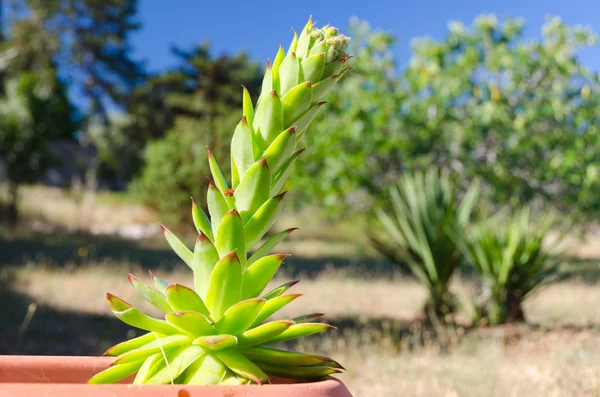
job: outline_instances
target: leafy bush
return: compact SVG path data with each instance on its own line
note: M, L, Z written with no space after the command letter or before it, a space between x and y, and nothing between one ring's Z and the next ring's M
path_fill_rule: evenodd
M171 131L164 138L150 142L144 151L145 166L139 178L134 181L131 187L133 194L140 198L143 202L159 211L166 222L176 225L181 224L191 205L190 195L203 204L206 196L206 178L210 173L207 164L206 149L202 141L194 134Z
M388 238L382 238L376 234L371 235L371 239L376 249L395 263L403 270L414 276L428 289L430 296L426 308L427 314L442 318L444 314L454 310L453 300L448 290L449 282L454 271L461 262L462 257L453 238L453 234L466 228L479 194L478 184L472 184L462 199L457 178L448 171L431 170L425 173L419 172L402 176L396 185L389 192L393 215L381 209L377 214Z
M525 320L521 303L531 292L558 273L558 256L562 246L556 241L550 249L544 249L543 243L553 223L553 218L547 216L533 226L530 222L530 211L524 208L503 220L501 214L482 220L467 234L456 240L467 262L473 266L480 275L485 289L476 310L492 324Z
M45 81L38 74L26 72L8 79L2 88L4 95L0 100L0 162L4 164L9 194L7 217L12 226L18 222L17 206L19 185L38 181L51 166L60 163L59 159L52 155L48 147L52 141L73 139L73 135L77 127L73 119L74 110L67 97L66 87L55 75Z

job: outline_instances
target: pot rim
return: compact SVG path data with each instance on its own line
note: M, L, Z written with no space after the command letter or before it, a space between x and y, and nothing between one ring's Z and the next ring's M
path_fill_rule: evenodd
M289 392L301 393L316 389L321 390L323 396L351 396L342 382L336 378L328 377L322 381L312 382L295 382L284 379L276 379L276 384L231 386L223 385L133 385L129 383L122 383L107 385L90 385L85 383L92 375L107 367L115 359L111 357L77 356L40 356L0 355L0 388L3 395L27 395L31 392L44 390L45 395L52 396L62 396L67 392L88 397L115 395L129 395L142 389L148 391L149 395L186 397L200 395L214 396L229 395L235 388L235 392L244 392L239 396L259 396L268 391L273 394L266 395L285 395ZM59 380L54 383L53 379Z

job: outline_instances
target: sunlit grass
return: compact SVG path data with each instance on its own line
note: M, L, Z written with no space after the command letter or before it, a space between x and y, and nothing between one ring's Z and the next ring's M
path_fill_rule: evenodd
M327 336L307 338L301 342L301 349L334 356L349 370L341 377L356 396L372 397L419 396L494 396L551 395L570 396L591 395L600 385L600 336L595 329L600 328L600 312L596 309L600 297L600 289L594 284L572 281L551 285L542 290L525 305L526 315L531 322L538 324L543 328L533 328L529 326L474 330L445 330L446 335L432 336L410 325L419 314L427 292L413 281L361 276L338 271L327 271L314 278L303 279L292 291L305 294L282 311L284 316L320 311L325 312L328 320L341 327ZM12 288L24 294L39 305L53 306L57 309L104 315L111 315L103 295L108 291L152 312L152 308L138 297L126 278L128 271L146 278L145 272L139 264L100 262L72 268L45 267L31 263L26 267L12 266L3 272L12 279ZM183 265L172 270L162 270L161 275L166 279L191 284L191 273ZM560 326L585 326L584 330L556 328ZM454 284L467 288L469 281ZM280 277L275 282L283 282L286 278ZM344 327L348 320L353 326Z

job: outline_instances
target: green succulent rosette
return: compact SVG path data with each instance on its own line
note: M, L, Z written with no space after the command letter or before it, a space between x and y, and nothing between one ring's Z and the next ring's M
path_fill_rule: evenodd
M328 357L267 347L272 344L322 332L333 327L316 321L322 314L309 314L286 320L268 320L279 310L301 295L285 293L298 281L288 282L269 292L263 292L288 255L270 254L274 247L295 229L282 231L263 241L282 208L286 192L285 187L292 167L304 149L302 139L327 94L347 71L348 56L345 51L349 39L332 27L316 28L310 19L299 36L295 33L287 52L281 46L272 64L267 65L260 96L255 107L247 90L243 88L243 116L235 129L231 144L231 180L227 180L209 149L209 163L212 176L207 193L208 215L193 202L192 217L199 234L192 251L164 226L165 237L174 251L194 273L194 288L166 281L152 273L152 287L130 274L129 281L142 297L165 314L164 319L150 317L116 296L106 294L110 307L119 320L148 333L112 347L105 354L116 357L111 366L90 379L89 383L113 383L135 374L134 384L226 384L265 383L273 376L297 379L318 379L344 370L340 364Z

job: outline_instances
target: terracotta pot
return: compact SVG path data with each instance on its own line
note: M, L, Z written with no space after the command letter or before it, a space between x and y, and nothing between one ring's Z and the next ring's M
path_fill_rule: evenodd
M108 366L112 359L107 357L32 356L0 356L0 397L9 397L42 396L49 397L71 397L75 396L94 397L234 397L352 397L346 387L338 379L330 378L320 382L302 383L291 383L279 378L272 385L214 386L190 386L182 385L136 386L126 383L132 379L126 380L119 384L105 385L90 385L84 384L91 376Z

